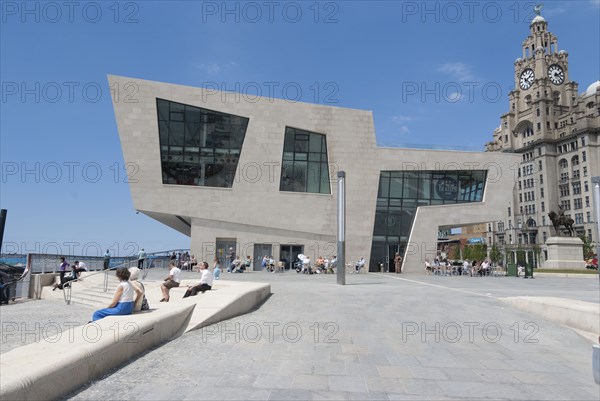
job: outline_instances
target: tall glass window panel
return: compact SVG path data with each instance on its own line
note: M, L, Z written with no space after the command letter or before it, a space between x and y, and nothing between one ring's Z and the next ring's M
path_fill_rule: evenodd
M249 119L157 98L157 111L163 179L163 183L168 184L205 186L214 187L232 187L239 158Z
M330 194L330 181L329 177L326 139L325 135L294 128L290 127L286 127L284 142L280 187L280 191L319 193Z

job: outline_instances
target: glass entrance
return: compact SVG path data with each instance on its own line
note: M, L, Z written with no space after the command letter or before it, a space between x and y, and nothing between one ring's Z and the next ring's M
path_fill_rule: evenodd
M298 255L303 253L303 245L281 245L280 250L280 260L285 261L285 270L292 269L294 268L294 263L299 262Z
M228 260L229 248L233 248L234 253L237 255L236 239L217 239L216 244L216 255L219 259L221 263L221 267L222 271L227 270L229 261Z
M395 263L394 261L395 257L395 253L400 252L400 248L398 244L388 244L387 263L387 265L385 269L387 272L395 272Z
M272 244L254 244L253 263L253 267L254 271L258 271L263 270L262 261L264 256L271 257L272 255Z

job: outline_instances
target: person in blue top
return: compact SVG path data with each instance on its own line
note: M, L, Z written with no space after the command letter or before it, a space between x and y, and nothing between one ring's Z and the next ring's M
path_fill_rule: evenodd
M220 262L219 258L215 256L214 260L212 261L214 262L213 269L213 273L215 281L220 279L221 269Z
M139 269L143 269L144 260L146 259L147 255L143 247L139 252L138 255L138 267Z
M109 251L107 248L105 255L104 253L104 257L103 270L107 270L109 268L110 260L111 256Z

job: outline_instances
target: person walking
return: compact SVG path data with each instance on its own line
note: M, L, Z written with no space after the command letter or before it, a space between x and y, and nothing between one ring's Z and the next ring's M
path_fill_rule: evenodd
M143 269L144 260L146 259L147 255L143 247L139 252L138 255L138 266L136 266L140 269Z
M62 257L60 258L61 262L59 267L60 269L60 278L59 278L61 287L64 284L65 280L65 276L69 267L69 263L67 262L65 257Z
M234 250L232 246L231 248L230 246L227 258L227 272L230 273L232 272L233 268L233 263L236 258L236 255Z
M395 273L397 274L401 273L402 269L402 260L403 260L399 253L397 252L395 255L394 261L395 267Z
M111 255L108 249L107 248L105 255L104 253L103 270L105 270L109 269L109 267Z
M213 261L214 262L213 267L213 271L215 281L220 279L221 270L220 261L218 257L215 257Z

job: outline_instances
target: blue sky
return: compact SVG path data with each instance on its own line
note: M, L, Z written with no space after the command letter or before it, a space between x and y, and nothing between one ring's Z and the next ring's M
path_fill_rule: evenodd
M502 113L508 110L507 94L513 87L513 61L521 55L521 44L528 35L534 2L394 2L390 1L290 2L164 2L160 1L102 2L24 2L2 1L0 32L1 107L0 112L0 155L2 166L0 206L9 210L2 251L93 254L110 247L116 255L132 254L139 246L154 251L189 246L189 239L141 214L134 214L106 76L113 74L173 83L238 90L247 98L254 94L373 111L378 143L385 146L425 145L480 150L489 141ZM569 51L569 78L580 83L580 92L600 77L600 1L546 2L542 12L562 49Z

